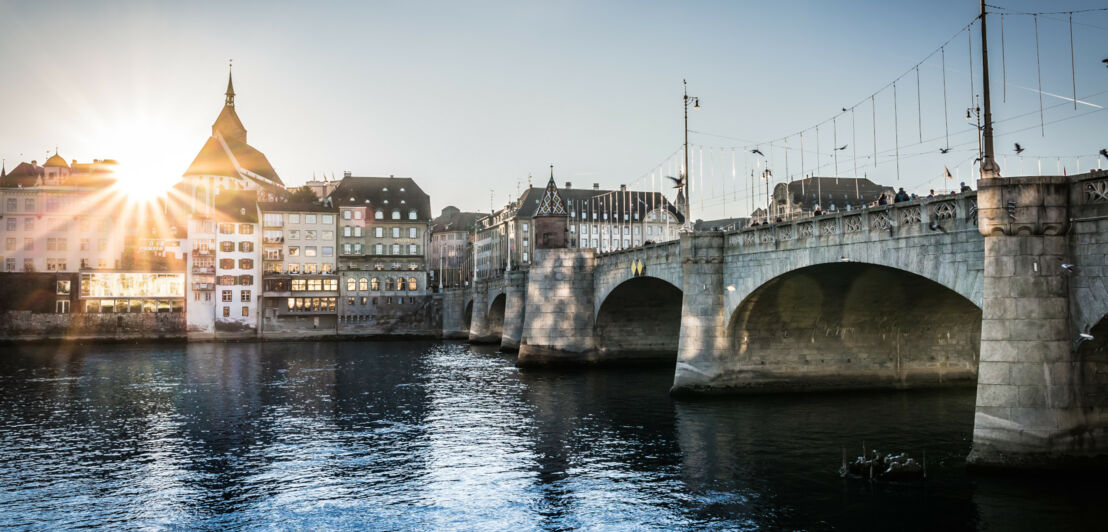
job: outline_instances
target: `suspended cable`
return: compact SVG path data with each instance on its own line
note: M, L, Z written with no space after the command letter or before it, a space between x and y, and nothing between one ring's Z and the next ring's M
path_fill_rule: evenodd
M900 181L899 158L898 124L897 96L896 83L893 84L894 108L894 141L895 147L896 169L897 180Z
M855 112L853 108L851 109L852 127L852 154L854 170L854 178L857 178L858 171L857 170L857 144L856 139L855 116Z
M833 145L834 165L835 175L837 178L839 174L838 169L838 164L837 160L838 156L837 131L837 118L833 118L832 122L833 124Z
M948 113L947 90L947 85L945 63L945 48L942 51L942 67L944 114L944 123L946 138L946 147L949 148L949 124Z
M803 132L799 133L800 143L801 167L802 178L806 178L805 168L804 153L804 141Z
M974 71L972 58L973 58L972 35L972 26L967 31L968 52L969 72L969 78L971 90L970 98L971 106L975 96L974 78L973 73Z
M874 165L875 169L877 166L877 146L876 123L876 114L875 101L874 96L871 96L871 115L873 126L873 148L874 156L873 154Z
M1074 108L1076 111L1077 107L1075 68L1075 52L1073 32L1073 16L1070 12L1069 19L1070 47L1071 49L1071 77L1073 89L1074 101Z
M1006 102L1006 65L1005 42L1004 20L1004 16L1002 13L1000 16L1001 31L1002 71L1002 102Z
M817 165L814 171L814 174L819 174L822 163L820 151L819 127L818 124L815 128L816 138L816 147Z
M1045 136L1045 126L1043 113L1042 94L1041 71L1041 66L1039 49L1038 20L1038 15L1033 16L1035 32L1036 54L1037 73L1038 79L1040 116L1041 130L1041 136Z
M917 112L918 114L917 121L919 133L919 142L922 143L923 142L922 131L922 105L921 100L920 77L918 65L916 69L917 93Z

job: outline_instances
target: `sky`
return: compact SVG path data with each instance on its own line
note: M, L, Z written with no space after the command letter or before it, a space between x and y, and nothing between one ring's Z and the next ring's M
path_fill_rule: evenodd
M676 175L683 134L682 78L701 105L689 115L694 218L743 215L764 200L766 182L750 178L769 165L772 184L807 174L849 177L855 173L915 193L954 185L941 179L945 168L970 183L978 147L964 113L980 90L979 27L959 33L978 13L974 0L818 2L614 2L0 2L0 153L10 170L16 161L43 160L56 149L68 160L121 159L166 184L178 179L204 143L223 103L229 59L233 59L237 109L253 145L264 152L287 185L298 185L318 175L412 176L431 197L434 210L450 205L479 212L502 206L530 182L542 187L553 165L559 185L660 189L663 175ZM1108 67L1108 11L1075 14L1072 73L1067 14L1039 16L1039 64L1035 61L1034 17L1007 14L1002 53L999 16L989 17L989 45L998 159L1005 174L1082 170L1097 166L1097 150L1108 146ZM1105 8L1094 0L992 0L1011 13ZM1038 85L1041 77L1044 96L1041 132ZM1012 147L1017 141L1026 149L1019 160ZM1073 109L1073 78L1081 105ZM977 77L970 88L970 58Z

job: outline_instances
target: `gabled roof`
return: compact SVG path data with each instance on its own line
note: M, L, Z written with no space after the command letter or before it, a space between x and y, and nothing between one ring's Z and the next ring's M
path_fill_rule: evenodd
M667 210L676 217L679 223L683 223L684 218L675 206L660 192L606 190L594 189L563 188L558 191L572 220L592 220L592 213L597 212L597 220L604 220L603 215L610 212L612 216L622 220L624 213L630 214L633 221L636 212L641 221L648 211L658 209ZM521 195L515 216L521 218L532 218L537 215L545 189L531 187Z
M0 187L9 188L31 187L36 185L39 177L44 173L42 167L37 166L26 162L21 162L0 180Z
M334 206L361 206L369 209L371 218L376 210L390 211L394 209L401 209L403 219L407 220L407 210L416 209L418 220L432 220L429 195L423 192L413 179L402 177L344 177L329 196Z
M235 165L236 161L240 168L261 176L273 182L264 184L271 184L284 185L264 154L246 143L223 137L223 143L218 137L214 136L209 138L184 174L186 176L210 175L236 178L240 177L253 178L248 175L241 174Z
M553 177L553 171L539 204L538 210L536 211L535 216L567 216L566 208L559 193Z
M444 209L443 213L432 221L431 233L458 232L468 232L474 229L478 219L486 216L482 213L474 212L462 212L453 208Z

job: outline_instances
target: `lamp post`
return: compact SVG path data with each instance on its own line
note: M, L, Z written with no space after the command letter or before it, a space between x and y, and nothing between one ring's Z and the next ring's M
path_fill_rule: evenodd
M683 99L684 123L684 170L681 176L681 184L684 195L684 214L685 218L682 230L688 232L693 230L691 211L690 182L689 176L690 170L689 162L688 123L688 110L691 101L695 110L700 107L698 97L690 97L687 92L687 81L683 79L684 94Z
M983 153L983 149L982 140L984 128L982 126L982 110L979 103L980 95L975 95L978 101L976 107L967 108L966 115L966 120L969 121L976 117L976 121L978 146L978 155L977 160L982 177L994 177L999 175L999 167L994 164L994 168L986 168L986 160L991 161L992 153L987 154ZM990 152L992 143L990 131L990 136L987 140L987 147Z

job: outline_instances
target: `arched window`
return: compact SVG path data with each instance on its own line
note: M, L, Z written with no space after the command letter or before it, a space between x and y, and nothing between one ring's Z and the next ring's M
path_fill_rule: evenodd
M408 290L411 291L416 291L418 288L418 283L416 278L415 277L411 277L408 281Z
M362 276L359 280L359 285L358 287L359 291L367 291L368 289L368 279Z
M392 291L393 289L393 280L390 278L386 277L385 280L385 291Z
M372 278L370 282L371 282L370 289L373 291L379 291L380 289L380 281L378 278L374 277L375 278Z
M375 219L383 219L384 214L382 210L376 210L374 215Z
M404 291L405 287L405 281L403 277L398 277L396 280L396 290L399 291Z
M417 218L417 213L415 209L411 209L409 212L409 219L412 220L416 220Z
M397 220L401 219L400 212L399 210L395 209L392 212L392 219Z
M356 287L356 282L355 278L351 277L346 279L346 290L349 292L355 291Z

